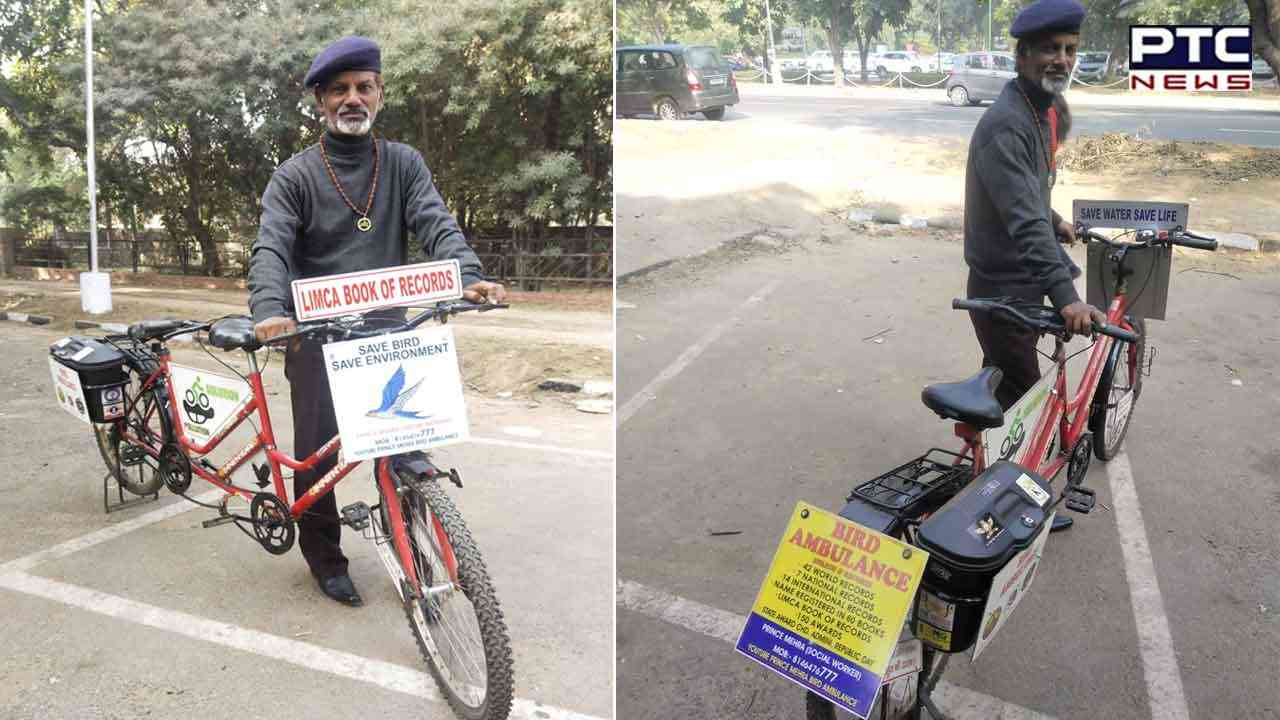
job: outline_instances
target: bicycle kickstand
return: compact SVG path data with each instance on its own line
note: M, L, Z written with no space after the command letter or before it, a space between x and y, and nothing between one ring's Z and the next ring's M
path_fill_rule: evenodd
M154 493L129 499L125 498L123 489L115 479L113 474L109 471L103 477L103 499L104 513L108 514L146 503L158 501L158 490ZM111 487L114 483L118 498L114 504L111 500Z

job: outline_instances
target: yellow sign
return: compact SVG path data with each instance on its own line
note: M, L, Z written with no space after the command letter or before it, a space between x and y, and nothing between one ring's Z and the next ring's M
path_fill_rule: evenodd
M929 555L923 551L806 503L799 502L794 511L737 647L743 654L864 717L869 710L896 645Z

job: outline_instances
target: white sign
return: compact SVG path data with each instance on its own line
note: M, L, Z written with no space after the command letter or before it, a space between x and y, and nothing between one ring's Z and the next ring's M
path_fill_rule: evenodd
M460 442L469 439L469 428L452 328L447 325L325 345L323 350L345 461L352 462Z
M999 460L1007 460L1013 462L1021 462L1025 466L1035 468L1037 465L1024 462L1022 456L1030 445L1031 437L1041 409L1048 398L1051 387L1056 378L1056 374L1050 373L1045 375L1012 406L1004 414L1004 421L1000 427L988 429L983 433L985 458L988 467Z
M170 373L175 391L179 414L185 432L195 440L204 443L216 436L233 420L240 409L252 399L252 391L249 385L241 379L219 375L200 369L170 363Z
M1185 203L1078 200L1073 200L1073 221L1094 228L1169 230L1176 228L1187 229L1189 206Z
M979 634L972 656L972 661L976 661L979 655L990 641L1003 626L1012 612L1025 596L1035 576L1056 513L1052 513L1046 519L1039 535L1032 545L1015 555L993 580L991 591L983 611Z
M293 281L292 288L296 318L300 321L328 318L361 313L375 309L424 304L460 298L463 294L459 263L455 259L435 262L327 276Z
M89 416L83 389L76 371L62 365L50 357L49 364L56 396L62 408L78 419L87 424L92 424Z

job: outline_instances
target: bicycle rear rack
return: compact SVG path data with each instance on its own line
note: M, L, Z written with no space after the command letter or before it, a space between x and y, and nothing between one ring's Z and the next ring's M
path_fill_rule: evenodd
M961 455L933 447L925 454L854 488L846 499L848 503L858 500L871 505L895 517L900 521L913 519L942 505L972 478L973 468Z

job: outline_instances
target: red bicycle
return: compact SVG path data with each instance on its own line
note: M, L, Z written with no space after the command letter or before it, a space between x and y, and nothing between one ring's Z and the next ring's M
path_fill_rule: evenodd
M113 348L128 379L119 418L94 426L100 452L118 486L138 496L157 493L161 485L193 502L219 510L219 517L203 522L204 527L233 523L273 555L287 553L295 541L297 521L361 463L341 462L309 491L289 504L283 469L308 470L340 449L337 435L308 458L298 459L278 450L267 403L252 322L248 317L227 317L208 323L174 320L147 321L131 325L127 335L111 335L101 339L105 351ZM342 508L340 522L372 538L401 598L410 628L430 671L457 715L471 720L498 720L509 716L513 690L511 650L501 609L480 553L462 517L440 484L446 480L463 487L457 471L439 469L426 453L415 452L376 459L373 473L380 501L372 508L361 501ZM192 438L184 425L165 341L192 332L207 333L208 344L225 351L242 350L251 370L246 379L252 395L224 428L202 443ZM317 336L330 341L370 337L412 329L434 318L444 323L452 315L473 310L484 311L506 306L451 303L428 309L406 324L356 316L300 325L296 332L271 339L273 345L304 336ZM244 422L257 418L253 439L218 467L205 457ZM187 495L194 476L207 481L225 493L213 506ZM259 454L265 454L265 463L252 465L257 488L242 487L231 480L234 473ZM188 406L208 406L208 399L189 391ZM230 504L235 497L248 503L248 513L233 511ZM102 404L94 398L88 404L98 412Z
M1107 307L1107 324L1093 327L1097 336L1088 350L1088 362L1073 396L1067 393L1067 343L1071 338L1057 309L1006 298L954 299L952 308L993 314L1054 339L1053 368L1006 413L993 395L1003 376L999 368L987 367L964 381L926 386L921 401L939 416L956 421L955 433L964 443L959 454L937 448L851 490L840 516L929 551L930 557L894 660L916 670L885 684L868 716L880 720L918 720L926 707L933 718L945 718L930 698L949 657L991 637L1014 606L987 603L1002 591L992 583L1005 569L1016 566L1021 575L1013 578L1013 597L1028 587L1039 559L1035 544L1061 503L1074 512L1087 513L1095 506L1095 493L1082 485L1092 456L1106 462L1118 453L1150 363L1142 318L1129 315L1133 300L1147 288L1151 276L1139 277L1130 260L1142 253L1168 252L1173 245L1214 251L1217 241L1182 230L1129 232L1112 239L1079 225L1077 235L1101 246L1101 260L1117 279ZM823 697L808 692L805 706L809 720L851 717ZM1052 486L1065 469L1067 479L1055 499ZM1002 585L1010 585L1009 575L1001 575Z

